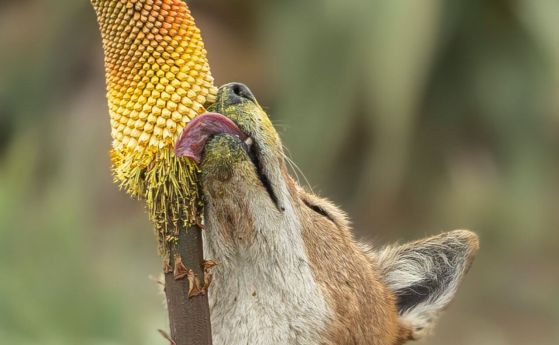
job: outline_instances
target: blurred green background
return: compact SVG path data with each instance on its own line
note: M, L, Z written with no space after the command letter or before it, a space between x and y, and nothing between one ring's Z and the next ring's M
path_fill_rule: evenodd
M248 84L269 112L294 160L301 167L315 192L333 200L351 214L359 237L379 245L398 240L409 240L455 228L470 228L480 233L482 249L456 300L435 331L423 344L487 345L514 344L559 345L559 2L555 0L428 0L417 1L333 0L191 0L191 8L203 31L216 82L242 81ZM96 344L167 344L155 331L167 327L162 295L148 276L160 274L155 240L141 204L120 193L111 182L108 153L110 142L101 44L93 11L87 0L1 0L0 9L0 344Z

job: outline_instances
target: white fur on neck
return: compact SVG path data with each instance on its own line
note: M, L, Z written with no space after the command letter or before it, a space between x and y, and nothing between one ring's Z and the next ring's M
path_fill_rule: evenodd
M286 207L284 212L269 212L271 201L266 193L253 193L248 212L253 216L253 230L250 241L245 241L232 250L230 239L221 238L219 226L225 226L216 217L209 204L206 210L205 252L206 257L217 261L218 265L214 270L214 280L209 290L213 339L215 345L238 345L243 344L260 345L299 344L318 345L330 315L329 309L322 293L315 280L308 262L302 237L300 223L294 211L284 183L279 194L280 202Z

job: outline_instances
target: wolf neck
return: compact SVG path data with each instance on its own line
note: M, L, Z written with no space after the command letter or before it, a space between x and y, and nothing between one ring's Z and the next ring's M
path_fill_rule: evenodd
M254 198L247 205L246 214L233 215L240 224L228 224L218 217L219 212L208 205L206 211L205 256L215 260L219 263L214 272L214 279L209 294L215 345L248 343L249 339L251 344L319 344L321 334L329 317L329 309L310 268L302 237L300 223L293 208L287 188L283 188L280 198L285 199L285 212L262 212L269 208L268 200L261 198ZM233 238L237 234L251 238ZM249 221L242 221L243 217L248 217ZM242 229L249 225L252 229ZM238 228L224 229L229 226Z

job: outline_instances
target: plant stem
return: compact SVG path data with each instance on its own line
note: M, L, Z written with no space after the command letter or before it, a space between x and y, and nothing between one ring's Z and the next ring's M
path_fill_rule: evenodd
M169 316L171 337L177 345L212 345L210 317L209 307L207 293L189 298L189 280L185 277L177 280L172 272L165 273L165 290ZM202 231L197 225L190 228L179 229L179 238L177 246L171 246L171 267L175 267L175 257L179 254L185 267L192 270L203 283L203 272L202 268L203 256Z

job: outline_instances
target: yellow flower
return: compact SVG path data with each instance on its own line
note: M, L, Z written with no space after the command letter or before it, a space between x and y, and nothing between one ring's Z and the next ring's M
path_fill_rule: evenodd
M186 226L197 221L198 203L198 188L195 180L196 168L192 162L174 157L173 146L186 124L197 115L205 111L204 105L214 101L216 92L200 33L185 2L180 0L91 0L96 12L103 41L106 73L107 93L113 142L112 161L114 176L117 183L130 194L146 200L151 219L156 225L162 246L171 233L182 221Z

